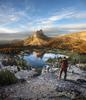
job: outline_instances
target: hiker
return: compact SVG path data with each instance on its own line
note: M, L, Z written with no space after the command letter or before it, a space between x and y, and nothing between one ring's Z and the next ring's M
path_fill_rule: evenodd
M67 74L68 62L68 61L65 56L60 63L61 63L61 67L59 79L61 79L61 76L64 71L64 80L66 80Z

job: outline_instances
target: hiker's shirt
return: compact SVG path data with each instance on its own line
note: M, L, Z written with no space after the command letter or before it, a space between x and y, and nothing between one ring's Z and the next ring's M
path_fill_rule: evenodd
M61 63L61 68L62 70L66 70L68 66L68 61L67 60L63 60Z

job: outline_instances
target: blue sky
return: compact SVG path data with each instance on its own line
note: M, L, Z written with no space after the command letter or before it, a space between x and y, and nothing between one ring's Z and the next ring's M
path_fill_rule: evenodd
M12 35L13 34L23 34L30 33L39 29L43 29L46 34L49 35L56 35L62 33L68 33L73 32L86 30L86 0L0 0L0 34L8 34L8 33Z

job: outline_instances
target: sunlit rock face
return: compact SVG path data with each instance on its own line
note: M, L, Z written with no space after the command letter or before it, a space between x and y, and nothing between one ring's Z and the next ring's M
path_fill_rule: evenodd
M32 32L32 36L30 36L26 39L24 41L24 45L39 46L43 47L44 46L51 48L56 48L60 49L69 50L75 52L82 53L86 53L86 31L79 32L75 33L68 34L61 36L60 35L55 37L49 37L44 34L42 30L38 30L40 31L37 31L33 33Z
M33 35L31 36L26 39L25 38L24 45L38 45L39 46L47 44L47 43L49 40L49 38L45 35L44 34L42 30L38 30L40 31L37 31L31 34Z

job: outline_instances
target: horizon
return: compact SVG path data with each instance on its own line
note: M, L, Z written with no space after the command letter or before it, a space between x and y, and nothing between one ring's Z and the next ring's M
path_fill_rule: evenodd
M7 40L14 38L12 39L19 39L24 38L29 35L31 35L33 31L36 31L41 29L43 30L45 35L49 36L53 36L77 32L84 31L86 31L86 0L52 0L32 0L0 0L0 40L8 39Z

